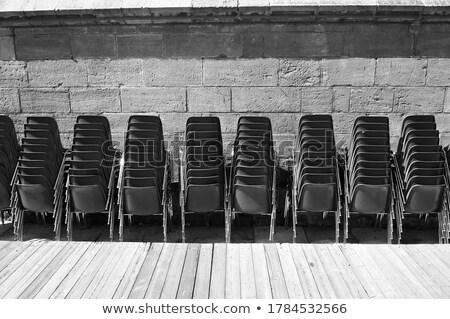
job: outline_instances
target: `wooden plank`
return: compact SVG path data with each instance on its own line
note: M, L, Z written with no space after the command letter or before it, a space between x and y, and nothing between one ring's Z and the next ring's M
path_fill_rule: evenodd
M131 261L125 273L125 274L115 292L113 298L116 299L124 298L128 298L131 291L140 271L149 251L151 244L149 243L141 243L138 248Z
M272 293L274 299L287 299L289 296L284 278L283 270L282 269L280 259L278 255L277 246L279 244L264 244L264 248L267 262L269 277L271 285Z
M290 299L295 299L300 298L304 299L306 297L303 291L302 285L299 278L292 256L289 246L291 244L282 244L277 246L278 252L283 272L286 285Z
M326 247L330 253L339 271L341 276L343 277L346 282L349 289L353 297L353 298L364 299L369 298L369 297L363 286L360 282L359 279L340 249L338 245L326 245Z
M39 274L43 269L64 246L66 243L56 242L51 243L47 243L38 251L40 252L34 254L18 267L15 270L0 286L0 298L17 298L20 294Z
M160 257L164 244L162 243L153 243L150 248L137 277L136 281L131 290L128 298L133 299L141 299L145 297L147 289L152 277L155 270L156 265Z
M32 242L28 240L28 242L19 243L15 242L10 242L10 244L5 247L2 251L6 253L0 258L0 272L21 254L25 252L30 246Z
M20 242L14 241L0 241L0 260L6 257L9 252L17 247L21 247L22 246Z
M425 288L429 292L433 298L441 298L445 297L445 292L438 287L424 272L416 260L412 258L409 254L406 253L405 248L408 248L408 246L398 245L391 245L389 248L393 250L396 255L406 264Z
M370 253L362 246L358 247L359 249L359 253L363 255L366 262L370 263L379 268L380 272L384 278L383 281L387 283L393 287L396 295L402 298L415 298L416 295L413 290L408 286L403 277L391 260L386 259L380 251L379 245L375 245L370 249Z
M90 246L91 248L91 243L79 243L76 248L72 250L69 256L59 268L49 277L45 278L45 284L37 291L30 292L29 295L30 298L39 298L48 299L51 295L58 287L68 275L72 270L77 263L81 258L87 251ZM33 292L35 294L33 297Z
M164 246L157 264L155 270L154 275L153 275L148 288L146 294L145 298L156 299L161 297L162 290L165 282L172 259L177 244L167 243Z
M209 299L225 299L226 275L226 268L227 244L214 244L213 251L212 268L211 273L210 286Z
M48 281L59 268L66 260L76 249L79 245L79 243L68 243L66 242L63 248L43 270L26 288L20 295L19 298L30 299L34 297Z
M105 283L108 279L111 273L116 266L118 261L122 259L124 252L128 249L129 245L128 243L111 243L113 246L110 252L103 261L102 261L98 270L92 277L91 281L86 288L81 294L79 298L86 299L94 299L102 289Z
M12 275L14 275L18 268L20 267L30 259L36 259L36 254L39 258L40 251L45 251L44 246L42 241L35 241L26 249L21 253L5 267L1 270L0 275L0 285Z
M257 295L256 290L256 283L254 269L253 259L252 252L252 248L250 244L242 244L239 246L239 250L240 280L240 286L241 298L246 299L256 299Z
M129 265L140 245L144 244L127 243L129 244L121 247L123 251L122 255L115 264L108 277L104 278L102 281L102 285L97 286L96 291L92 294L91 298L104 299L111 299L113 296L126 272Z
M210 283L212 276L212 272L213 248L214 248L213 244L203 244L200 246L200 250L197 269L195 277L195 283L193 293L193 299L208 299L210 290Z
M408 245L403 251L408 254L420 267L422 269L423 273L427 275L430 280L441 290L443 291L446 296L450 296L450 283L445 277L437 266L431 261L426 258L417 247L416 245Z
M329 278L312 244L306 244L301 246L304 252L312 273L316 282L318 288L323 299L324 298L338 298Z
M444 251L440 249L439 250L439 246L448 247L450 247L450 246L445 245L441 245L437 244L438 245L425 245L424 249L428 249L430 252L431 253L437 257L442 263L446 264L449 268L450 270L450 250L446 249L448 250L448 254L444 249ZM448 272L449 274L450 276L450 272Z
M314 244L313 247L319 259L320 263L323 267L338 298L351 299L353 296L345 280L342 276L330 252L326 247L331 245L320 245Z
M189 244L187 250L185 262L183 268L179 286L176 298L179 299L191 299L193 296L197 270L201 244ZM207 292L209 289L209 278L208 283ZM210 260L208 264L211 264ZM208 275L210 271L210 267L208 273Z
M265 253L263 244L251 244L254 272L256 288L256 297L259 299L272 299L272 294L271 285L269 275Z
M103 250L105 250L104 245L105 243L102 242L98 243L93 243L86 252L81 257L75 265L70 271L60 284L50 296L49 298L53 299L56 298L61 299L66 297L77 282L92 262L95 257Z
M175 250L173 254L172 260L170 264L168 272L162 291L160 299L175 299L177 295L180 283L187 252L188 245L179 243L180 244L176 244Z
M225 287L225 297L228 299L239 299L241 295L240 290L240 267L239 244L227 244L226 264Z
M291 253L301 286L306 298L311 299L318 299L322 297L318 288L309 264L308 263L306 257L300 244L293 244L289 246Z
M378 245L376 250L379 254L378 259L384 258L393 268L393 270L389 272L390 274L397 275L396 277L402 279L404 285L404 289L409 289L412 293L412 298L432 298L432 296L418 278L417 274L414 274L411 270L410 266L405 264L401 258L387 245Z
M97 274L110 262L111 256L116 252L114 251L118 246L113 245L113 243L107 242L99 252L93 259L89 266L85 270L82 275L73 287L65 298L68 299L80 299L86 291L91 285L92 282L96 283L98 278Z
M424 256L424 258L433 264L434 266L439 272L442 276L442 281L444 284L444 282L450 285L450 279L448 276L449 269L446 264L436 257L434 255L428 248L423 245L418 245L414 247L420 254Z
M345 245L341 245L339 246L343 254L347 261L351 266L358 278L370 298L388 298L394 296L392 291L385 293L379 286L377 282L374 277L374 272L371 266L366 263L368 262L363 262L357 252L354 248L355 244L347 244Z

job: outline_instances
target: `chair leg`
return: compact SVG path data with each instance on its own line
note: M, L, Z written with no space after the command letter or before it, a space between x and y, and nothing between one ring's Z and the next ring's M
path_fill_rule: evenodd
M112 242L114 238L114 234L115 218L115 212L114 208L113 208L110 214L111 215L110 220L110 241Z
M167 229L168 225L167 220L167 210L165 206L163 208L163 233L164 243L168 242L167 241Z
M4 225L4 211L2 210L0 211L1 221L2 225Z
M19 240L22 241L23 241L23 236L24 220L24 210L21 210L20 227L20 231Z
M182 243L185 243L185 212L183 207L182 206L181 212L182 234Z

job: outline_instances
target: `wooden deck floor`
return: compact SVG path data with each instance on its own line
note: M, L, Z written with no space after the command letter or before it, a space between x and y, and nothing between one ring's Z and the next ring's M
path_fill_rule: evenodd
M224 298L450 298L450 246L438 245L374 245L352 244L342 245L324 244L190 244L79 242L54 242L42 240L24 242L0 241L0 298Z

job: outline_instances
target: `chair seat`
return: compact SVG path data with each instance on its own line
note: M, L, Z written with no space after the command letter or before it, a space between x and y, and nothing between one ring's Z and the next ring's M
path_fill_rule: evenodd
M106 195L104 191L100 186L96 185L81 186L69 185L69 190L71 197L71 205L74 210L83 213L98 213L106 211Z
M442 198L444 193L445 185L413 185L408 192L406 198L405 208L405 212L414 214L433 213L440 212L442 208Z
M223 196L224 192L222 184L217 183L215 184L193 185L189 185L186 190L186 212L207 213L225 209L224 208L224 198Z
M234 194L233 198L235 210L241 213L250 214L271 214L271 205L269 199L268 187L262 186L251 186L247 185L235 184L234 189Z
M352 199L350 205L350 211L352 212L364 214L370 214L385 213L388 208L388 201L391 190L390 185L371 185L361 184L355 186Z
M23 209L35 212L49 212L54 210L53 198L53 194L48 191L48 188L43 185L39 184L26 184L28 185L20 184L16 184L19 196Z
M149 215L162 214L161 197L158 188L154 186L146 187L130 187L124 186L124 214L143 215Z
M331 211L335 211L336 209L337 187L336 183L319 184L305 183L301 188L299 199L298 208L301 211L316 213L326 212Z

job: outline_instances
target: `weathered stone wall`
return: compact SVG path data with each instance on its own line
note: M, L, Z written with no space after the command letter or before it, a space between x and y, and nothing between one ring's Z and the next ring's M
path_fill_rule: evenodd
M167 137L183 130L186 119L190 116L211 114L219 116L227 140L233 137L238 117L249 113L270 116L281 152L285 154L292 142L301 115L307 113L331 113L335 120L335 129L339 139L345 141L356 116L367 114L388 115L391 119L391 133L394 146L404 116L415 113L434 113L445 145L450 138L450 23L440 21L435 23L354 21L350 22L198 23L138 24L131 25L26 26L26 24L0 28L0 113L10 114L16 121L17 129L21 130L24 119L31 114L56 116L65 140L65 145L69 145L76 116L80 114L104 114L110 119L115 137L120 140L129 115L139 113L157 114L161 116Z

